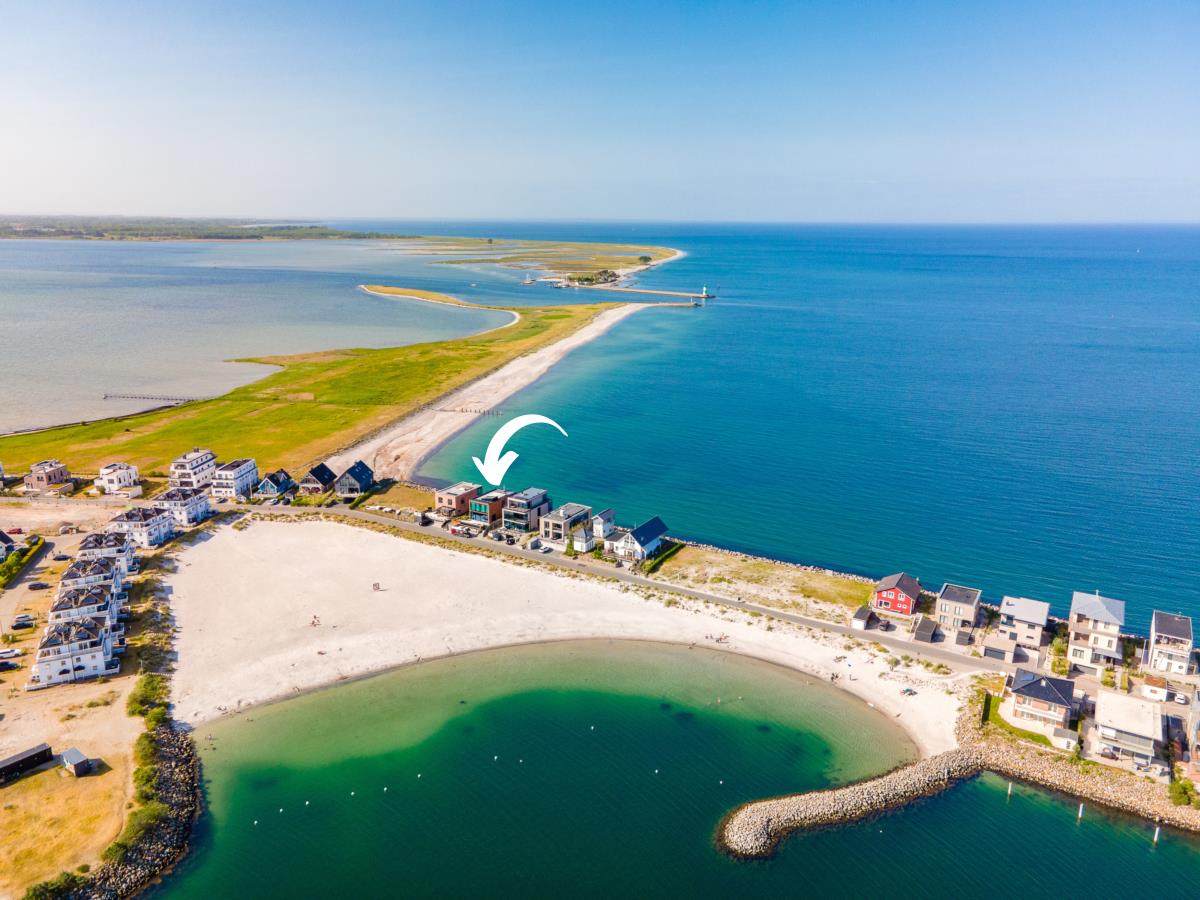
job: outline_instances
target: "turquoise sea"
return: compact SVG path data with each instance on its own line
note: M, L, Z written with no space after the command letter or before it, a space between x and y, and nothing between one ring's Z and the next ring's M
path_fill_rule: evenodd
M511 486L541 485L556 498L614 507L625 524L659 513L676 534L764 555L877 575L904 568L935 588L946 579L978 586L994 601L1005 593L1045 599L1063 614L1072 590L1097 590L1128 601L1130 627L1145 631L1153 607L1200 615L1200 417L1200 227L865 227L494 222L373 221L338 223L391 231L654 243L680 248L689 255L640 277L645 286L696 290L706 284L720 296L703 310L663 309L640 313L570 357L506 406L507 412L540 412L562 423L571 437L535 427L518 435ZM0 245L1 429L127 411L101 393L215 393L259 375L220 361L232 357L353 345L379 346L462 334L505 321L482 313L365 296L354 285L376 280L455 292L478 303L571 303L580 293L522 285L517 271L446 265L363 241L236 244L1 241ZM497 420L484 418L429 461L422 473L431 479L469 478Z
M156 894L174 900L220 897L599 897L862 896L989 898L1001 893L1038 899L1118 893L1131 897L1190 895L1200 874L1200 843L1170 832L1155 847L1148 824L1090 811L1077 823L1074 803L1018 786L1007 798L1005 781L989 776L961 785L944 796L852 827L793 837L770 862L734 862L713 849L714 830L726 811L747 799L838 784L884 770L911 757L913 749L891 721L834 688L773 666L710 651L631 643L583 642L493 651L425 664L319 692L200 728L209 805L191 855Z

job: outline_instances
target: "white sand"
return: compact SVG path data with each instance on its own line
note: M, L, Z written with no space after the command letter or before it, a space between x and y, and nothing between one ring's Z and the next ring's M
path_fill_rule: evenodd
M327 463L335 472L341 472L357 459L365 460L379 477L410 479L422 461L444 443L476 420L481 411L489 410L531 384L570 352L605 333L616 324L639 310L663 304L630 303L601 312L593 320L562 340L520 357L436 402L435 408L420 410L389 428L333 456Z
M578 578L333 523L260 521L239 532L226 526L179 554L179 569L168 578L177 625L178 668L174 680L176 718L193 725L240 708L397 665L482 648L557 639L616 638L671 641L716 646L705 635L727 633L732 640L720 647L825 677L837 671L840 685L900 722L926 755L954 747L953 724L959 700L946 692L962 681L911 670L892 671L865 650L844 651L844 639L821 633L813 637L780 621L768 633L765 620L727 611L712 611L686 600L673 608L597 579ZM905 698L899 693L905 685L918 688L918 696Z

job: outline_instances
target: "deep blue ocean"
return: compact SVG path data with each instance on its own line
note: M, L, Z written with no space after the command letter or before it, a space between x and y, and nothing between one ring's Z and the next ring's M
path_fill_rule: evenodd
M1200 257L1200 227L877 227L479 223L401 223L400 230L660 243L687 251L686 257L643 275L643 286L718 292L705 309L662 309L639 314L579 351L505 406L507 412L540 412L564 424L568 440L551 429L527 429L511 444L522 456L510 471L511 488L533 483L550 489L555 500L613 506L626 524L658 513L677 535L768 556L876 575L903 569L935 588L947 580L979 586L991 600L1008 593L1043 599L1065 614L1073 590L1095 590L1128 601L1128 626L1144 632L1153 608L1200 615ZM484 420L451 443L422 469L433 478L476 477L470 457L484 448L496 421Z

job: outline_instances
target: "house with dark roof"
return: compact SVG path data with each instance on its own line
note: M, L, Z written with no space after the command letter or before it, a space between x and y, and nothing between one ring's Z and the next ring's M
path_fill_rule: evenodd
M272 499L287 495L297 486L288 472L282 468L266 475L260 480L253 493L254 498L265 499Z
M197 524L208 518L212 513L209 495L203 489L185 488L171 488L153 498L153 502L157 508L166 510L171 514L177 527L182 528Z
M123 576L127 576L138 569L134 544L127 534L99 532L86 535L82 541L76 553L76 558L81 560L110 559L120 567Z
M175 518L169 510L152 507L136 507L117 514L105 527L106 532L127 535L136 546L146 548L156 546L167 540L173 535L175 527Z
M102 619L81 619L56 622L48 625L36 651L35 660L31 667L30 690L109 675L119 670L120 663L113 651L113 639Z
M112 559L100 558L84 560L77 559L72 561L61 577L60 586L62 590L83 589L94 587L103 587L115 593L121 590L123 579L121 567Z
M374 472L362 460L358 460L338 477L334 484L334 493L343 498L356 497L367 492L375 485Z
M1155 610L1152 615L1150 637L1144 648L1143 664L1152 670L1178 675L1188 675L1194 673L1192 623L1190 617Z
M1120 632L1125 620L1125 605L1123 601L1102 596L1098 593L1077 592L1073 594L1069 620L1068 659L1071 666L1087 674L1097 676L1106 668L1120 663L1123 658L1123 644Z
M664 542L668 529L666 525L660 517L656 516L617 537L615 531L605 542L606 551L620 559L636 562L641 562L657 555L664 549Z
M16 550L16 545L10 536L2 531L0 531L0 563L7 559L8 555Z
M299 483L299 493L306 495L319 495L331 491L338 476L325 463L320 463L309 470Z
M978 618L982 591L978 589L949 583L942 586L935 602L935 615L939 626L945 631L951 632L970 631L974 629Z
M1074 709L1074 684L1067 679L1048 676L1023 668L1018 668L1009 679L1008 687L1011 700L1011 715L1006 717L1023 726L1033 723L1050 733L1054 728L1068 728ZM1002 712L1008 711L1002 705Z
M870 605L877 610L905 615L914 615L922 592L922 587L917 579L903 571L888 576L875 584Z

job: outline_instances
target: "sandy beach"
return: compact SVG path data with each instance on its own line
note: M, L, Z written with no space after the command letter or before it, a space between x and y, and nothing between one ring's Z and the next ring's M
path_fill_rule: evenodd
M953 727L958 701L953 691L963 677L933 676L919 669L890 671L880 655L863 646L846 650L846 639L782 623L749 616L682 600L671 605L598 578L576 577L448 549L336 523L255 521L241 531L227 525L179 553L177 570L166 579L177 624L178 667L173 682L176 719L191 726L265 702L400 665L478 649L560 639L621 638L695 644L760 658L826 679L837 673L838 685L904 726L925 755L955 746ZM904 686L916 688L917 696L902 696ZM718 634L728 634L728 642L713 643Z
M514 360L487 375L441 399L434 408L423 409L380 432L330 458L327 463L334 471L341 472L359 458L366 461L379 477L410 479L422 461L440 446L474 421L481 411L490 409L532 384L571 351L601 336L619 322L640 310L665 304L631 303L602 311L592 321L562 340Z

